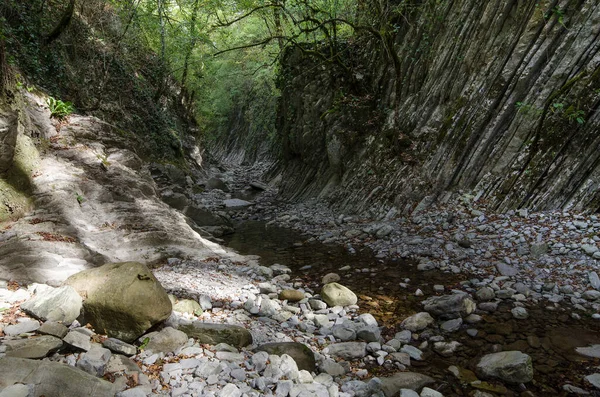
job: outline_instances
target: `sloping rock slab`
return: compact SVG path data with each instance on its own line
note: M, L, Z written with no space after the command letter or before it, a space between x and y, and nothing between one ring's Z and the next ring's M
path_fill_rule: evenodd
M246 329L239 326L224 324L205 323L197 321L189 325L180 326L179 329L184 332L190 337L197 339L199 343L203 343L212 345L216 345L220 343L226 343L232 346L239 347L244 347L252 344L253 339L251 333Z
M14 357L36 359L41 359L58 350L63 346L62 340L52 336L42 336L34 338L5 341L4 344L7 348L6 353L7 357Z
M309 347L301 343L295 342L280 342L278 343L272 343L264 344L256 348L257 351L264 351L272 355L280 355L286 354L292 357L296 363L299 370L306 370L310 372L315 372L316 365L314 353L312 351Z
M143 334L154 325L168 318L172 310L172 305L165 290L147 267L141 263L133 262L125 262L104 265L100 267L84 271L71 276L65 283L73 287L84 299L84 314L85 320L91 323L98 333L103 333L126 342L131 342Z
M53 362L4 357L0 359L0 389L18 383L35 384L35 396L71 397L75 396L98 397L112 397L118 390L116 385L88 374L81 370L64 364Z
M47 290L36 295L35 297L21 305L21 309L39 319L45 321L61 322L67 324L71 324L80 314L82 307L82 298L71 286L65 286L64 287Z
M425 375L413 372L400 372L388 377L380 378L382 383L381 388L386 397L397 396L402 388L403 389L418 390L429 384L434 383L434 379Z

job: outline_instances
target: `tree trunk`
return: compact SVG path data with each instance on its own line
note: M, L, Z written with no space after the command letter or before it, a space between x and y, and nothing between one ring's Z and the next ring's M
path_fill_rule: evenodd
M70 0L69 4L66 9L61 19L57 25L48 36L44 39L45 45L49 45L54 41L61 35L71 22L74 11L76 0Z

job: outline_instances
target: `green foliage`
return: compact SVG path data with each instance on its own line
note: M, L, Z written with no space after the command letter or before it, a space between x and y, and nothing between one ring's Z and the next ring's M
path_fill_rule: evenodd
M47 99L47 104L51 112L51 117L56 118L62 120L66 118L74 112L74 105L70 102L63 102L62 100L53 98L52 96Z
M580 125L583 125L585 122L585 113L582 109L577 109L574 105L570 105L566 107L562 102L556 102L552 104L552 112L567 120L569 122L575 122Z

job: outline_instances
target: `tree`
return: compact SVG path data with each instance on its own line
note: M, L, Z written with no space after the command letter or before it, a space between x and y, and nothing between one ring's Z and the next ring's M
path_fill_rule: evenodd
M53 30L45 37L44 41L46 45L49 45L59 37L69 25L72 19L75 7L76 0L70 0L70 1L62 16L60 20Z

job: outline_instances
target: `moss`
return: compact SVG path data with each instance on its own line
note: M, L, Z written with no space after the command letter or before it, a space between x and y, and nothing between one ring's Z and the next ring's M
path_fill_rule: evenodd
M39 168L39 155L37 150L30 138L24 135L20 134L17 139L16 149L13 166L0 179L0 223L17 219L21 217L31 209L33 204L32 195L33 188L31 182L32 177Z

